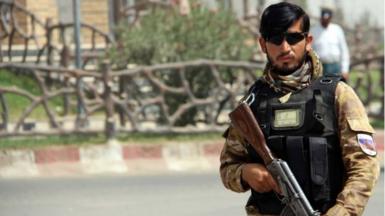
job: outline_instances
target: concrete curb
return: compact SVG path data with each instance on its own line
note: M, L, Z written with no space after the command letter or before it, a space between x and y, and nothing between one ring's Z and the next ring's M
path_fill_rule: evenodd
M213 170L217 170L219 166L219 155L223 144L222 140L200 143L171 143L159 145L141 144L136 144L122 145L116 142L111 142L105 145L81 147L76 147L72 146L64 147L58 146L33 150L2 150L0 153L0 177L23 177L46 176L58 176L113 173L114 174L147 174L165 172L171 172L186 171L201 172Z
M199 143L173 143L155 145L145 144L135 144L123 145L113 141L105 145L81 147L68 146L66 147L52 147L33 150L2 150L0 153L0 177L6 178L11 177L60 176L100 174L110 173L111 174L126 174L131 175L160 173L165 172L196 172L215 171L219 169L219 157L223 144L223 140L218 140ZM383 170L384 165L383 153L384 147L384 131L377 131L375 136L378 152L378 156Z

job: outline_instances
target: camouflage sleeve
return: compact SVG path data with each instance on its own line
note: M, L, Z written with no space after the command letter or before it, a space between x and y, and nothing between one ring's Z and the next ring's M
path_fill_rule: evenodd
M245 192L250 188L246 184L242 184L241 174L243 165L251 160L248 156L246 148L242 138L238 134L234 128L230 127L225 134L226 141L222 150L220 158L220 173L222 181L225 187L233 191L238 192Z
M352 88L344 83L340 82L337 87L336 92L336 110L338 118L340 141L342 152L343 161L346 171L346 179L343 190L337 195L337 204L330 209L326 215L361 215L370 196L379 175L379 163L375 155L375 147L371 149L366 149L362 143L358 141L358 137L363 136L369 137L369 142L374 131L370 124L364 107Z

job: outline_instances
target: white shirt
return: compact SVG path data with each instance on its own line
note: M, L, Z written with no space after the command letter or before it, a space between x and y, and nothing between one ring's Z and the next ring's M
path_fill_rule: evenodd
M326 28L320 25L313 27L310 31L313 36L313 43L312 47L319 56L322 63L340 63L342 72L348 72L349 70L350 59L349 58L349 52L345 38L344 32L341 27L334 23L330 23Z

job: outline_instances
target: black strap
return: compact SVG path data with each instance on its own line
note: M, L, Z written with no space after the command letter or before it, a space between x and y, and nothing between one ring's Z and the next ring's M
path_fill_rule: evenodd
M328 179L329 174L328 163L328 157L327 142L326 138L322 137L309 137L310 166L310 176L313 184L312 191L313 197L315 201L328 199L330 196L330 189L329 185L330 183Z
M311 88L314 90L318 89L318 90L324 94L322 94L324 98L324 99L331 100L333 101L327 101L329 102L333 102L334 105L334 99L335 91L339 81L341 80L341 77L337 77L331 76L332 77L327 76L329 77L323 77L316 79L313 83L312 81Z
M289 165L292 170L300 185L305 186L302 188L306 194L307 190L308 192L308 186L303 184L306 184L307 162L305 155L306 155L304 147L303 138L303 136L288 136L286 139L287 158ZM291 164L293 165L291 167L290 164Z
M269 136L267 142L268 146L273 153L278 157L286 160L287 156L286 149L286 137L284 136Z
M332 112L333 119L328 120L333 122L329 122L334 126L332 126L337 132L337 118L336 114L335 109L329 110L325 110L323 105L321 104L329 104L332 106L331 107L335 108L335 92L338 84L341 79L341 77L333 76L326 76L328 77L323 77L319 78L313 82L312 81L311 88L313 89L315 101L316 102L315 107L315 111L314 115L317 120L322 120L323 118L322 114L323 112L323 116L326 112Z
M315 184L320 185L324 184L327 176L328 171L327 150L327 142L326 138L320 137L309 137L309 146L310 156L311 172L311 176L312 180Z
M315 109L313 114L316 119L320 121L322 121L324 117L325 111L326 111L322 105L324 103L323 100L322 94L320 90L321 89L315 89L313 93L314 101L315 99Z

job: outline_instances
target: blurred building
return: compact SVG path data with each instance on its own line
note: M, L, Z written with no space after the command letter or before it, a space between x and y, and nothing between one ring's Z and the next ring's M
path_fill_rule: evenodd
M371 15L370 20L379 26L383 26L384 22L384 4L383 0L368 0L364 1L358 0L319 0L315 1L303 0L288 0L292 2L299 4L308 10L311 15L315 16L319 16L319 8L324 4L332 4L341 9L346 22L352 26L367 14ZM104 32L111 32L122 14L123 9L134 5L135 4L147 2L151 0L79 0L81 4L81 17L82 21L96 27ZM39 18L43 20L50 18L53 23L59 22L64 23L69 23L73 21L72 0L14 0L25 8L33 13ZM239 17L255 15L269 4L280 2L279 0L245 0L241 1L237 0L199 0L210 9L216 9L220 3L225 5L225 7L231 7ZM150 2L171 2L171 0L153 0ZM24 25L29 25L26 21Z
M90 25L96 28L102 32L113 36L115 26L123 19L131 21L145 13L146 9L150 8L147 3L162 5L166 5L172 2L177 2L183 0L79 0L81 7L81 21ZM364 1L358 0L286 0L298 4L305 8L315 20L319 15L320 7L324 4L333 4L337 8L339 13L336 14L337 20L355 29L355 23L360 22L363 20L379 27L383 27L384 23L384 4L383 0L368 0ZM73 22L73 11L72 6L73 0L0 0L0 2L16 2L28 11L35 15L37 19L41 20L41 25L37 27L32 25L31 17L27 16L25 12L21 11L16 11L16 17L18 22L19 28L26 32L31 32L34 28L35 34L40 35L38 38L39 42L43 43L45 32L44 25L50 24L54 25L60 23L64 24ZM249 24L257 33L257 24L259 13L270 4L280 2L280 0L200 0L202 4L212 10L217 10L220 3L226 8L233 10L239 18L246 18L254 17L254 23ZM51 36L53 40L64 36L71 44L74 36L71 29L63 33ZM91 40L92 32L88 31L82 30L81 35L81 40L86 44ZM23 40L16 37L12 44L23 44ZM96 40L101 42L102 38Z
M35 15L36 19L39 19L45 25L55 25L59 23L63 24L72 23L73 19L72 0L13 0L16 3L27 11ZM86 23L97 28L103 32L109 32L109 0L80 0L81 4L81 19L83 23ZM21 29L22 29L26 32L32 33L32 28L35 28L35 35L45 35L45 29L37 26L33 26L30 16L29 18L24 11L17 9L12 9L17 11L15 11L17 23ZM87 41L91 36L89 31L82 32L82 37ZM43 37L39 37L38 40L44 40ZM12 2L12 0L8 0L8 2ZM23 41L17 40L21 43ZM52 37L58 37L57 35Z

